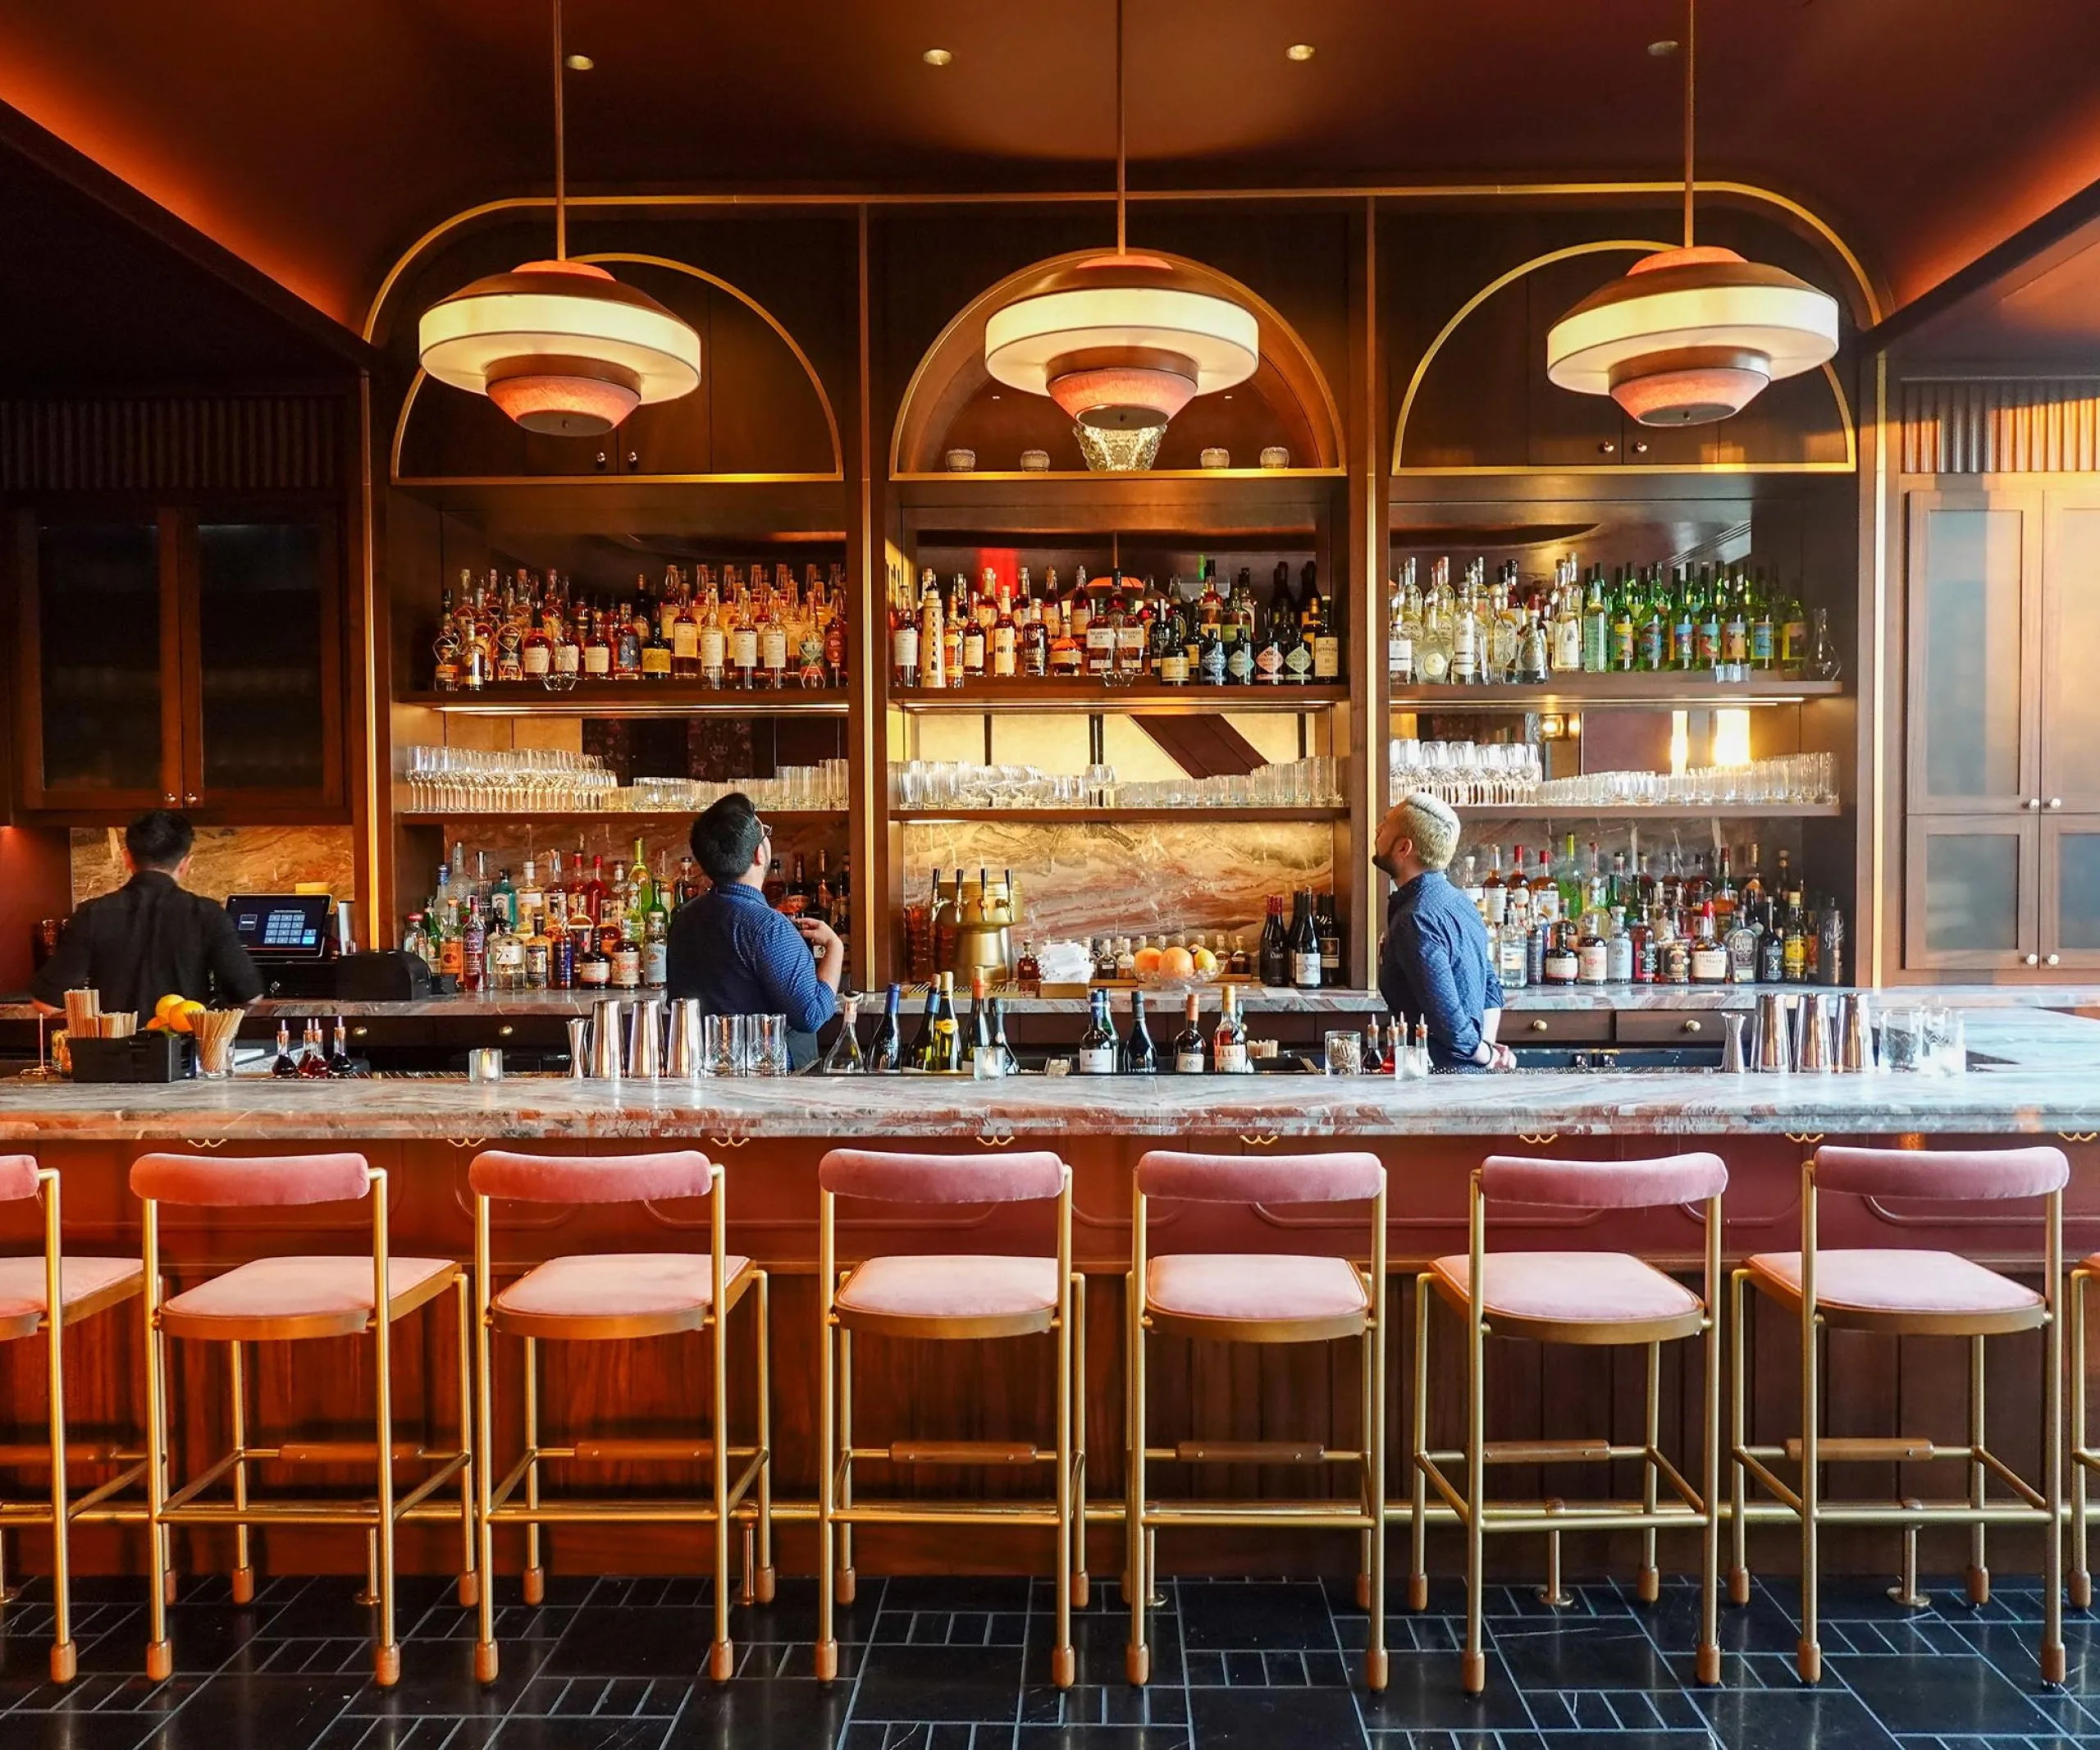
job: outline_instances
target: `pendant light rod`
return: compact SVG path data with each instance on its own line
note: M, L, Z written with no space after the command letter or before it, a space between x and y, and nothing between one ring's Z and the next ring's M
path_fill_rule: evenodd
M1687 0L1687 20L1685 44L1684 113L1684 146L1685 171L1683 202L1683 244L1687 249L1694 246L1694 190L1695 96L1696 54L1696 0Z
M555 150L555 260L566 260L564 73L563 30L563 0L553 0L553 71L554 125Z
M1126 117L1124 14L1124 0L1116 0L1116 254L1126 254Z

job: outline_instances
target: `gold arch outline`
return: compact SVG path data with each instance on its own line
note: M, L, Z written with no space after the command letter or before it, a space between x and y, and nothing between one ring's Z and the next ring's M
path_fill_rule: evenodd
M1612 239L1571 244L1534 258L1506 271L1473 294L1449 318L1418 361L1403 399L1395 426L1391 473L1395 476L1461 474L1536 471L1528 465L1507 467L1472 466L1407 468L1401 464L1407 426L1421 386L1444 345L1468 317L1497 293L1542 267L1564 260L1609 252L1650 253L1677 246L1653 240ZM1847 459L1842 463L1755 464L1613 464L1606 471L1620 475L1640 472L1803 472L1856 473L1858 463L1856 431L1853 414L1833 365L1826 361L1820 368L1833 395L1844 435ZM1573 467L1550 471L1574 473L1600 471L1593 467Z
M987 308L1004 300L1015 284L1065 266L1100 258L1102 250L1093 249L1071 251L1034 263L1006 276L969 301L941 330L922 354L905 387L892 426L888 459L890 477L898 478L902 435L930 363L956 334ZM1340 409L1323 370L1296 330L1270 303L1235 278L1204 263L1160 250L1147 249L1145 254L1212 276L1226 284L1256 312L1261 322L1271 325L1289 341L1319 390L1327 422L1328 446L1338 458L1346 455L1346 442Z
M1491 199L1532 199L1611 195L1679 194L1684 185L1678 180L1390 185L1276 189L1131 190L1129 201L1185 204L1370 199L1404 202ZM954 194L642 194L567 196L570 209L607 211L742 207L756 210L1023 205L1107 204L1116 199L1112 190ZM1858 256L1833 226L1802 203L1760 185L1725 179L1696 181L1694 192L1765 204L1795 218L1819 237L1845 266L1858 293L1856 315L1862 327L1875 326L1885 313L1878 291ZM367 343L373 343L382 313L399 280L427 250L456 228L499 213L553 211L551 196L505 196L469 206L432 225L395 259L372 297L361 333Z
M656 255L619 252L605 252L577 255L572 258L590 263L615 263L651 266L684 273L718 288L738 299L769 326L786 345L807 377L825 417L833 453L833 469L829 474L690 477L701 478L829 481L843 480L842 445L833 406L810 359L786 327L756 299L721 276L688 263ZM399 413L390 450L390 480L401 482L400 460L406 427L427 373L418 367ZM633 476L584 476L578 478L617 478L632 482Z

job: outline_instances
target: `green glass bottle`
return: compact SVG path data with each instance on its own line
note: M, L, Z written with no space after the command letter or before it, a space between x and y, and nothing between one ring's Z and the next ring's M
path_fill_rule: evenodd
M1771 602L1761 567L1752 572L1747 612L1750 623L1748 663L1754 670L1765 673L1774 668L1776 658L1776 641Z
M1665 668L1670 635L1668 623L1669 612L1668 581L1659 566L1650 568L1645 600L1638 619L1637 665L1641 672L1657 672Z
M1696 635L1697 669L1711 670L1721 662L1723 596L1726 579L1715 580L1710 565L1701 567L1701 611Z
M1636 568L1621 567L1615 586L1610 644L1610 667L1618 673L1632 672L1637 665L1637 632L1641 609L1640 587Z
M1685 672L1696 667L1696 630L1701 605L1690 568L1682 566L1678 569L1670 653L1672 668Z

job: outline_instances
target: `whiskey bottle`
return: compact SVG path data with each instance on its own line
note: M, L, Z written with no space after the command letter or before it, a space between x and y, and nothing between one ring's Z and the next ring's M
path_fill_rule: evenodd
M1198 1025L1200 996L1192 992L1184 998L1184 1026L1173 1041L1173 1068L1176 1074L1203 1074L1208 1067L1205 1038Z
M1728 949L1716 934L1714 906L1710 899L1701 906L1699 930L1689 949L1689 981L1696 984L1720 984L1727 982L1729 976Z

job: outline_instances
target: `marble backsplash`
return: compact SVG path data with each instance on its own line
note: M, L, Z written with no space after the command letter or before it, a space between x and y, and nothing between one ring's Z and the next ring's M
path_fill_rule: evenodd
M1258 937L1267 896L1303 889L1330 889L1334 884L1335 829L1322 823L1165 823L1004 825L996 822L929 822L908 825L903 833L906 893L915 898L928 889L934 869L1011 870L1023 888L1025 932L1039 940L1105 934L1158 934L1175 930L1239 932Z
M339 900L355 898L354 834L349 826L199 827L185 884L190 890L218 900L236 893L289 893L300 882L322 882ZM121 829L73 829L71 837L71 886L74 905L115 889L127 880Z

